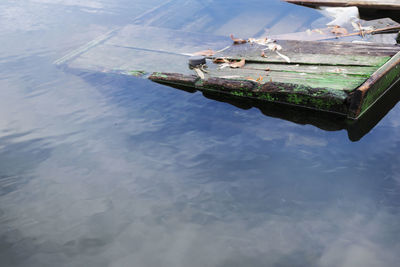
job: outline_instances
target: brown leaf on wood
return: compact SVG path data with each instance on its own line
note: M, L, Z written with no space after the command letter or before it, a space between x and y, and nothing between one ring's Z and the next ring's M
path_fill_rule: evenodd
M247 43L247 40L235 38L232 33L230 36L230 38L233 40L234 44L240 44Z
M348 34L348 33L347 29L343 28L339 26L335 26L332 30L331 28L331 33L332 33L336 35L343 35Z
M245 64L245 60L244 58L242 59L238 62L234 62L230 64L230 67L233 68L242 68Z
M245 77L246 80L257 82L256 81L254 78L250 77Z
M263 49L261 52L261 57L267 58L266 57L268 56L265 55L265 51Z
M219 64L220 63L230 63L228 62L230 61L225 58L215 58L213 61L213 63Z
M216 52L210 49L206 50L200 51L194 53L193 55L200 56L204 56L209 57L214 55L215 53Z

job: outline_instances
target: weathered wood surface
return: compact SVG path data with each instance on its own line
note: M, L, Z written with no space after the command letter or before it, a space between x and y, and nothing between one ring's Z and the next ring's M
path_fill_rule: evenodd
M359 117L371 107L395 82L400 79L400 52L393 56L390 61L375 72L370 77L365 83L352 93L352 101L351 101L349 113L351 117Z
M356 29L354 27L350 22L340 26L346 29L349 34L342 35L338 35L332 32L332 27L328 27L317 29L310 29L302 32L290 33L268 36L269 38L277 40L287 40L310 41L330 41L349 42L358 41L392 45L397 44L396 40L399 35L400 27L399 23L389 18L383 18L379 19L366 21L361 19L357 21L361 27L373 29L386 34L366 34L366 32L362 33ZM392 29L390 31L386 29Z
M284 1L296 4L312 6L327 6L338 7L357 6L363 8L379 9L390 10L400 10L400 2L397 0L284 0Z
M260 84L275 82L283 83L288 82L312 88L328 88L333 90L337 90L349 92L363 83L367 77L366 75L338 73L309 73L302 71L303 66L299 65L299 70L267 70L269 71L252 69L253 64L249 63L246 68L240 69L231 69L213 70L208 72L206 76L229 79L256 80L261 76L263 80L257 81Z
M296 64L334 65L335 66L380 66L389 60L390 56L394 55L400 49L392 45L383 45L343 43L329 42L307 42L288 40L275 42L283 47L280 52L290 58L291 63ZM267 47L256 44L247 43L242 45L236 45L232 46L228 49L216 54L215 57L225 57L235 59L239 59L245 57L247 61L267 63L286 63L286 60L273 51L264 50L266 57L261 57L261 52Z
M398 78L400 71L396 71L399 67L400 47L391 45L373 44L361 44L330 42L323 42L276 41L283 48L279 51L290 58L290 64L274 51L265 50L264 57L261 53L267 46L251 43L233 45L211 58L222 57L228 60L232 60L244 58L247 62L243 68L223 68L209 60L208 64L209 68L204 74L204 78L193 75L188 75L173 73L154 73L148 78L158 82L192 87L204 92L221 93L238 97L299 106L342 114L354 118L359 117L363 110L368 108L372 103L370 99L376 100L381 92L386 89ZM363 92L377 87L377 94ZM360 89L363 93L361 98L359 95Z
M398 46L374 43L359 43L337 42L320 42L288 40L277 40L275 43L282 46L282 52L296 53L315 54L340 55L349 55L372 56L392 56L400 50ZM232 53L239 53L241 49L246 53L252 53L252 51L256 51L262 48L260 45L256 44L247 43L245 47L237 45L231 46L229 50L225 50L221 53L227 53L227 51L232 51Z

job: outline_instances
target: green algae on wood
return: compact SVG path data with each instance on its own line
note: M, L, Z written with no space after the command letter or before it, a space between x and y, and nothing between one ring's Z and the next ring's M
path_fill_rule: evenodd
M146 73L145 71L139 70L131 70L133 71L129 71L128 74L136 77L141 77L145 75Z
M381 47L366 45L348 44L344 45L332 44L334 52L328 50L329 44L325 43L317 50L326 54L293 53L302 51L302 43L296 42L296 48L288 48L289 52L281 52L294 58L302 59L293 63L281 62L285 60L274 52L266 58L260 55L260 46L247 44L234 46L217 55L223 55L230 59L245 58L247 64L242 68L235 69L227 68L219 68L219 65L208 61L209 68L204 74L204 80L196 75L188 75L181 73L154 73L148 78L157 82L194 88L205 93L221 94L238 98L289 105L341 114L350 118L356 117L370 107L375 101L400 75L400 67L393 62L400 61L400 53L395 54L400 48L395 46L385 46ZM309 42L304 42L304 51L309 52L311 48ZM344 54L337 54L342 46L344 47ZM368 47L372 49L372 53L366 53ZM366 88L369 90L363 91L359 88ZM352 48L355 54L351 54Z
M247 64L248 68L238 69L233 69L211 70L209 71L208 75L212 77L221 77L219 78L233 77L230 79L258 79L261 75L262 79L261 83L272 81L275 82L289 82L310 87L319 88L329 88L334 90L351 91L361 85L370 76L360 75L350 75L342 73L310 73L290 71L268 71L257 69L252 69L252 64Z
M394 56L393 56L389 62L380 68L361 86L351 94L351 102L350 106L349 117L354 118L358 118L364 113L380 98L390 89L393 84L397 82L400 78L400 51Z
M149 78L154 81L162 83L178 85L179 84L194 87L199 90L205 92L217 92L245 98L256 99L281 103L285 103L291 105L297 105L316 109L331 110L332 112L345 114L347 110L345 103L348 95L343 91L337 90L331 90L324 88L314 88L296 84L275 82L269 82L262 84L246 80L238 80L215 77L209 77L208 79L202 80L194 76L190 76L172 73L154 73Z

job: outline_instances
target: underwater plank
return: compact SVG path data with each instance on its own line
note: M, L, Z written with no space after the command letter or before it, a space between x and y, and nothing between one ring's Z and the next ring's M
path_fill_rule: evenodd
M134 70L138 70L146 72L161 71L167 71L186 72L190 71L188 67L187 60L190 54L195 52L209 49L210 47L221 48L225 47L232 42L229 38L205 34L192 33L146 26L132 25L128 25L115 31L105 39L101 39L100 43L96 42L96 46L91 46L90 49L78 49L76 53L71 53L72 56L65 57L57 61L58 65L82 70L108 72L128 73Z
M68 63L68 68L94 72L105 72L125 74L139 76L145 75L146 73L156 71L172 71L182 73L193 73L187 66L187 56L172 53L140 49L129 49L121 47L103 45L95 49L91 49L74 60Z
M147 26L135 25L131 24L124 27L117 32L114 37L107 40L104 44L111 45L128 48L137 48L161 51L168 52L188 54L207 49L212 48L217 50L225 47L231 42L228 36L219 36L201 33L196 33L178 30L174 30L163 28Z

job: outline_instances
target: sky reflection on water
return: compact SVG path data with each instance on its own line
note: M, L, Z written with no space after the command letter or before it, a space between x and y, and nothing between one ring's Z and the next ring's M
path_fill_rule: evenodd
M198 93L190 94L141 79L101 73L69 72L51 65L53 61L114 27L131 23L132 19L162 1L56 1L34 0L17 3L7 1L0 4L0 41L5 45L0 48L0 112L0 258L1 266L262 266L396 266L400 260L399 189L400 110L397 106L368 134L358 142L350 142L345 131L326 132L310 125L302 126L291 122L265 116L258 109L242 110L228 104L208 99ZM275 9L292 14L297 10L318 18L314 11L271 1ZM218 5L236 10L237 0L231 3L214 1ZM255 7L264 6L268 12L268 1L250 1ZM171 17L167 25L179 25ZM213 1L194 1L200 6ZM222 34L230 29L211 30Z

